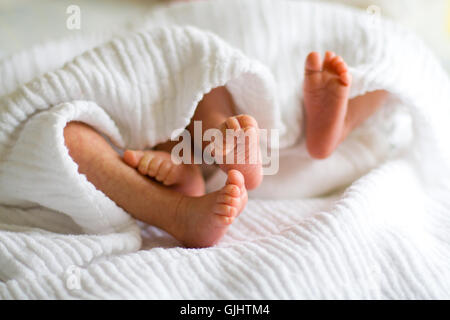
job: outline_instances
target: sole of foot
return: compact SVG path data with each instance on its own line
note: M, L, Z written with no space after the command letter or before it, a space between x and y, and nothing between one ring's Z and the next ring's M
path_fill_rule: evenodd
M308 55L305 65L305 77L303 89L304 95L304 103L306 115L306 128L307 148L312 157L319 159L323 159L329 157L341 141L343 134L350 90L352 79L347 66L343 59L332 52L327 51L322 62L319 53L313 52Z
M248 198L243 176L238 170L230 170L228 173L228 178L224 187L220 190L198 198L184 197L180 202L178 208L177 217L172 234L187 247L196 248L210 247L218 243L220 239L224 236L229 227L240 214L246 205Z
M261 159L261 153L259 145L259 130L258 125L255 119L248 115L240 115L229 117L220 127L224 140L220 146L215 146L214 154L216 161L220 160L219 166L223 171L228 172L231 170L237 170L242 173L245 180L245 185L246 189L251 190L256 188L261 184L263 177Z

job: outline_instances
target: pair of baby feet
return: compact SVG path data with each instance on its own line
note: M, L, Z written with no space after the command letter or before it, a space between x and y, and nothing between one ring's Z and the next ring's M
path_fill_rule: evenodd
M222 238L230 224L237 218L244 208L248 200L247 189L255 189L262 182L262 168L259 148L258 125L255 119L248 115L240 115L228 118L219 128L223 133L228 129L244 132L250 138L244 141L245 159L244 163L226 163L218 165L228 176L226 183L221 190L205 195L203 179L199 167L193 164L177 164L172 162L170 153L162 151L137 151L127 150L124 154L124 162L136 169L143 175L148 176L164 185L180 192L184 195L178 215L179 220L174 232L176 237L189 247L207 247L215 244ZM342 135L343 125L347 109L349 91L351 84L351 76L343 59L332 52L327 52L323 61L317 52L311 52L305 62L304 99L306 122L307 147L311 155L316 158L324 158L332 152L339 143ZM249 157L252 153L258 155L256 163L249 163ZM236 143L228 151L236 152L241 147Z
M187 247L207 247L213 245L223 237L229 225L240 215L248 200L247 189L255 189L262 181L262 169L260 157L258 156L255 161L249 161L250 155L252 151L259 155L258 128L256 120L246 115L239 116L229 117L219 128L225 138L222 144L223 148L220 153L223 158L218 165L228 176L226 183L219 191L205 194L205 184L199 165L173 162L169 152L156 150L140 151L126 150L123 156L124 162L136 169L143 175L148 176L162 184L183 194L176 215L179 221L174 221L174 228L171 233ZM243 146L245 154L241 165L236 161L226 162L226 155L233 152L237 157L239 146L234 138L231 146L226 143L226 130L245 133L247 143ZM219 157L216 150L215 159Z

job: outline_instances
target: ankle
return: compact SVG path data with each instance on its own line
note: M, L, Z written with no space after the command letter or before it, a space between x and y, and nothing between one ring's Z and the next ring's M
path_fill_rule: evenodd
M184 231L186 227L186 217L189 207L190 197L184 195L180 193L178 199L175 204L173 220L168 223L168 227L167 231L171 234L177 239L182 239L184 235Z
M217 129L228 118L236 114L236 107L231 95L225 87L222 86L212 89L209 93L205 94L203 98L199 103L191 121L187 128L191 135L193 136L194 132L194 121L201 121L202 125L202 134L209 129ZM207 143L203 143L202 148L206 147Z

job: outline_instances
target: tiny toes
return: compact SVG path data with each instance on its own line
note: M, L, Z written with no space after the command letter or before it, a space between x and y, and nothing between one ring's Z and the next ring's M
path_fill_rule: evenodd
M239 197L241 194L240 188L237 186L232 184L228 184L221 190L222 194L224 194L228 195L232 197Z
M325 68L330 72L334 73L339 76L339 78L340 82L346 86L350 85L351 78L349 74L348 73L348 67L345 61L344 61L342 57L336 55L332 52L327 52L324 64Z
M136 168L138 165L140 161L140 160L143 156L144 155L142 151L140 151L126 150L123 155L124 162L130 166L134 168Z
M342 58L339 56L334 57L331 61L330 66L330 67L336 70L336 69L338 66L340 64L344 62Z
M237 130L241 129L240 123L236 117L230 117L226 120L225 125L226 123L226 129L230 129Z
M213 209L214 213L220 215L230 217L235 217L237 214L237 210L235 207L223 204L216 204Z
M233 197L226 194L222 194L218 196L217 202L221 204L225 204L230 206L237 207L240 205L240 198L236 197Z
M237 170L231 170L228 172L228 176L227 183L239 185L242 185L244 182L244 178L241 172Z
M162 163L160 166L155 178L159 181L161 182L165 180L167 177L173 165L170 161L166 160L162 162Z
M325 54L324 62L327 63L331 62L331 61L336 55L335 53L331 51L327 51Z
M150 176L155 177L157 174L160 167L163 162L163 159L156 157L154 157L148 166L148 170L147 174Z
M256 120L252 117L248 115L239 115L235 117L238 120L240 127L241 128L245 130L253 128L258 128L258 124Z
M144 153L144 154L140 161L138 166L138 170L141 174L146 175L148 171L149 165L153 158L153 155L149 153Z
M219 216L220 220L221 220L221 224L227 225L231 225L233 223L234 219L234 217L223 216Z
M180 169L179 165L172 165L172 166L168 172L165 179L164 179L163 183L168 186L172 185L176 183L180 176Z
M346 64L343 60L341 63L337 64L336 68L336 72L339 74L341 74L348 71L348 69Z
M340 75L340 81L346 86L350 86L352 79L351 75L347 72Z

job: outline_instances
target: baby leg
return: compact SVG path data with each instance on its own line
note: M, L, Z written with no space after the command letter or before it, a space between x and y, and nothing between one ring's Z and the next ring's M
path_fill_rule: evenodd
M103 137L90 127L84 124L76 122L70 122L64 130L65 142L71 157L78 165L79 172L85 175L94 186L135 218L165 230L185 245L191 247L204 247L213 245L223 236L229 226L240 213L246 204L247 194L242 175L237 171L230 171L225 186L219 191L199 197L189 197L148 178L123 162L119 155L111 147Z

